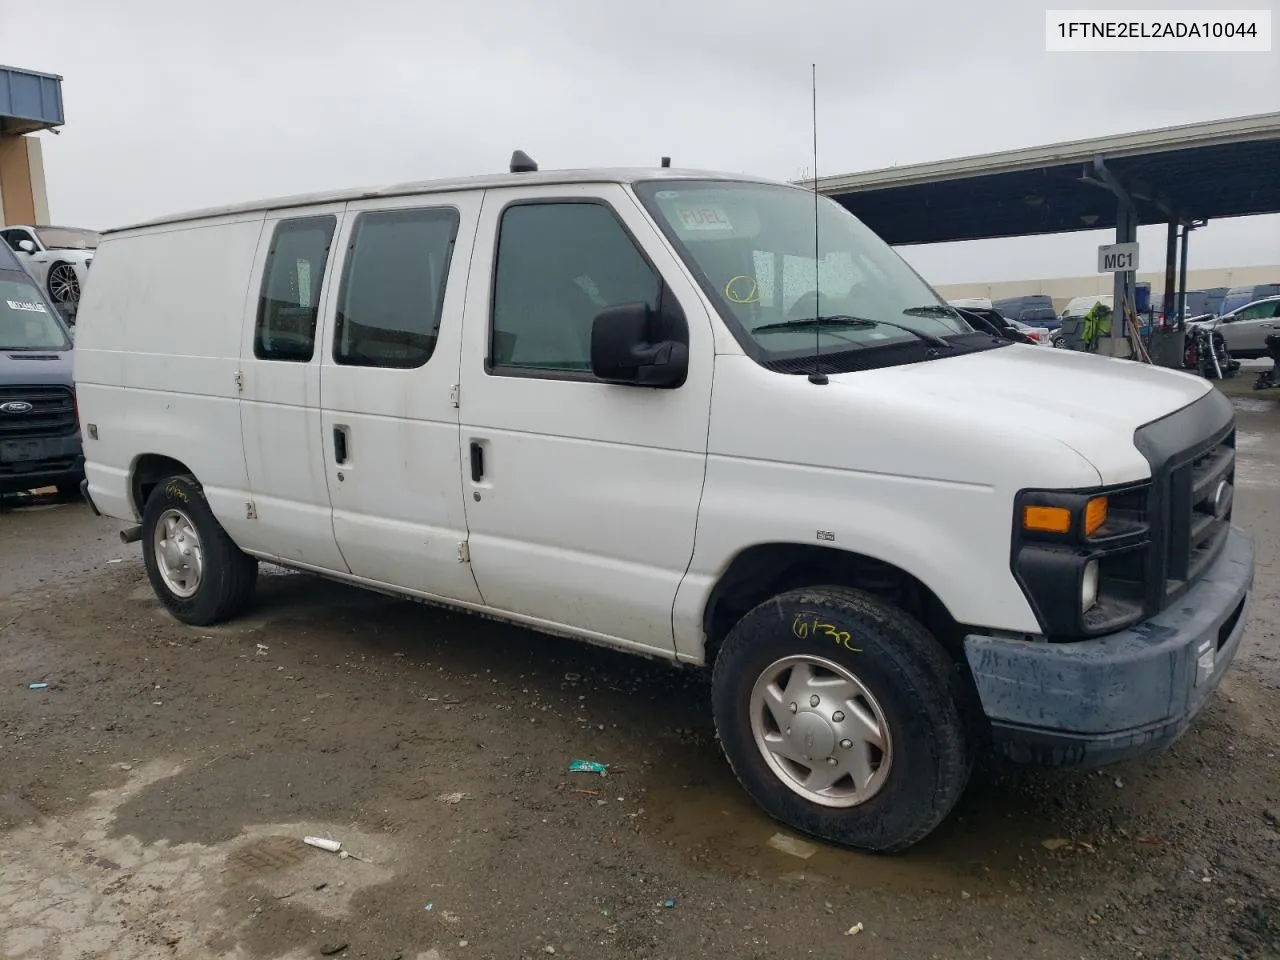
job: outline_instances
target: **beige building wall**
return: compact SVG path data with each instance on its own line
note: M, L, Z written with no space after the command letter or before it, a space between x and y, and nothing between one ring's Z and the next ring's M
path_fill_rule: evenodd
M946 299L985 297L994 301L1007 297L1035 294L1047 294L1053 298L1055 310L1061 311L1072 297L1113 293L1114 278L1110 273L1077 277L983 283L979 282L935 285L939 293ZM1187 290L1241 286L1280 282L1280 264L1268 266L1189 270L1187 276ZM1163 297L1165 273L1161 271L1138 272L1138 282L1150 283L1152 302L1158 304Z
M0 136L0 226L16 224L48 224L49 214L41 144L37 138L29 136Z

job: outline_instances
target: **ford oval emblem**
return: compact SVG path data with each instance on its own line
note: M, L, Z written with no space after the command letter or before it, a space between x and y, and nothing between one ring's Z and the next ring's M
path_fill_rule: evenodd
M1233 490L1232 485L1225 480L1221 480L1215 490L1212 502L1213 516L1219 520L1225 519L1231 504Z
M26 414L32 412L34 408L32 404L26 401L19 401L11 401L0 404L0 412L8 414Z

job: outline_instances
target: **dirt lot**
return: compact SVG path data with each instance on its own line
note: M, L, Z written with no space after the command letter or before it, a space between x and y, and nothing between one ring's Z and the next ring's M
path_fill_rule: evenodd
M872 858L824 847L801 859L766 845L779 828L756 810L733 781L714 740L703 676L278 571L265 571L254 613L221 629L187 629L163 613L144 578L138 546L126 547L82 505L32 499L5 502L0 534L0 958L303 958L331 954L350 958L687 957L943 958L1280 957L1280 667L1275 636L1280 625L1280 406L1234 383L1241 428L1237 520L1259 539L1258 591L1238 664L1197 724L1167 754L1093 774L981 769L954 817L921 846L897 858ZM304 834L340 838L351 859L302 845ZM608 776L567 773L574 757L610 763Z

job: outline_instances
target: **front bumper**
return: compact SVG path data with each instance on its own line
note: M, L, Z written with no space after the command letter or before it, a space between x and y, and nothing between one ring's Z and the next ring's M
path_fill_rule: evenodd
M1172 742L1184 731L1218 685L1234 657L1244 630L1254 573L1253 538L1233 527L1220 555L1191 589L1159 615L1122 631L1084 641L1064 643L1040 643L976 635L966 636L965 653L983 708L991 724L993 743L998 752L1013 761L1057 765L1097 766L1161 748Z
M39 460L0 464L0 493L12 493L49 486L62 485L77 485L84 476L84 459L81 440L78 434L72 436L45 439L45 456Z

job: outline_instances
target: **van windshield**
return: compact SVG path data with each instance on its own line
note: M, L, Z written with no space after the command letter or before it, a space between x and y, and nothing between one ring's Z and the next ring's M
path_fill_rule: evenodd
M61 324L43 298L33 285L25 281L0 278L0 350L66 350L71 345Z
M914 351L927 350L941 338L975 333L972 327L934 292L888 245L845 209L824 197L818 204L816 252L814 195L790 186L726 181L646 181L635 185L636 194L688 264L748 354L765 363L789 360L813 354L816 336L829 363L872 350L849 368L866 368L877 347L893 345Z

